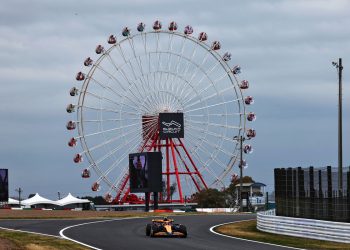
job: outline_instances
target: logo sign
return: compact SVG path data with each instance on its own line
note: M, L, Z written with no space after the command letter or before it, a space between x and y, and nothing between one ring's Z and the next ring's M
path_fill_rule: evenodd
M0 202L8 202L9 195L8 184L8 169L0 169Z
M174 138L184 138L184 122L183 113L159 113L160 129L160 137L161 139Z

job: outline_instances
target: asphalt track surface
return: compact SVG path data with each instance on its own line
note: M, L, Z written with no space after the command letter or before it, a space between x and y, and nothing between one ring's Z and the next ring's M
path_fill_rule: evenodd
M183 250L190 249L211 250L228 249L232 250L253 249L262 250L287 249L284 247L274 246L220 236L210 232L209 228L215 225L223 223L245 220L254 219L255 215L192 215L190 216L174 216L175 222L186 225L188 232L188 238L178 238L160 237L150 238L145 235L145 225L150 222L151 218L121 219L120 218L109 220L11 220L0 220L0 227L53 235L54 236L60 236L59 232L64 229L62 233L67 237L94 247L100 249L144 249L142 250L169 249ZM66 227L73 226L69 228Z

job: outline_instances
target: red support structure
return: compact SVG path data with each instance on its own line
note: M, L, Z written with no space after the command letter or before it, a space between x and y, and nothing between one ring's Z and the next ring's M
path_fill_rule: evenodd
M165 168L162 174L166 177L166 192L167 196L165 202L169 203L176 202L185 203L183 193L180 175L189 175L198 191L208 188L203 178L191 156L180 138L177 139L177 143L175 143L175 139L169 138L162 140L159 135L159 123L157 123L156 128L151 127L143 130L143 137L144 141L142 145L139 149L139 152L161 151L165 156ZM114 201L117 202L125 202L130 192L130 188L127 185L129 179L128 175L127 178L122 180L119 186L120 188ZM171 194L171 175L175 176L179 197L178 199L172 199ZM151 117L143 117L143 122L150 125ZM179 166L177 160L177 156L183 167L179 172ZM162 201L165 198L161 196ZM122 191L126 190L126 192Z
M183 202L182 189L180 179L178 171L178 168L176 158L174 147L172 139L168 139L170 140L170 144L172 156L174 165L174 169L175 169L177 183L179 195L180 197L180 202L183 203L184 201Z

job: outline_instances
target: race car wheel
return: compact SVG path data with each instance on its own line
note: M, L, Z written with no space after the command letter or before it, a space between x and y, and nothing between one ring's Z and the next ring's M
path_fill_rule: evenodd
M187 236L187 229L184 225L180 225L178 231L184 235L181 237L186 238Z
M151 224L147 224L146 227L146 236L150 236L151 232L151 229L152 225Z
M157 228L157 226L153 225L151 227L150 233L150 237L154 237L156 232L158 231Z

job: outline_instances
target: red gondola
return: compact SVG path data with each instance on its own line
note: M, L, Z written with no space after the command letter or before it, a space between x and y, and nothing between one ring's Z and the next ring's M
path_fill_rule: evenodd
M178 27L176 22L172 21L169 25L168 27L169 31L176 31Z
M240 85L240 89L248 89L249 86L249 82L246 80L242 80Z
M81 72L78 72L76 76L76 80L79 81L83 81L85 79L85 75Z
M66 126L67 129L70 130L74 130L76 127L76 123L72 121L69 121Z
M111 203L113 200L112 195L110 193L106 193L104 197L105 201L109 203Z
M84 66L91 66L93 62L93 60L89 57L87 58L86 58L84 62Z
M82 178L89 178L90 176L90 171L88 169L84 169L82 173Z
M153 25L153 29L156 30L156 31L161 29L162 27L162 26L161 22L157 20L158 21L155 21Z
M254 100L252 96L249 96L245 97L245 103L246 105L250 105L254 103Z
M110 35L108 39L108 44L115 44L117 41L115 36L114 35Z
M100 187L100 184L96 182L94 182L91 188L93 192L94 191L99 191Z
M76 154L73 160L75 163L79 163L82 162L83 159L81 154Z
M247 120L250 121L255 121L256 119L256 115L252 112L251 112L247 114Z
M219 41L214 41L212 44L211 49L214 50L219 50L221 47L221 45Z
M96 54L100 54L104 52L104 47L102 45L98 45L95 50Z
M192 26L188 25L187 25L184 30L184 34L189 35L191 35L193 33L193 29Z
M78 141L74 138L71 138L68 143L68 146L71 147L75 147L77 142Z
M198 35L198 40L204 42L202 41L206 41L208 38L207 34L204 32L200 32L199 37Z
M247 129L246 134L248 138L254 138L256 135L256 131L253 129Z
M248 154L253 152L253 150L251 145L245 145L243 149L244 153Z

